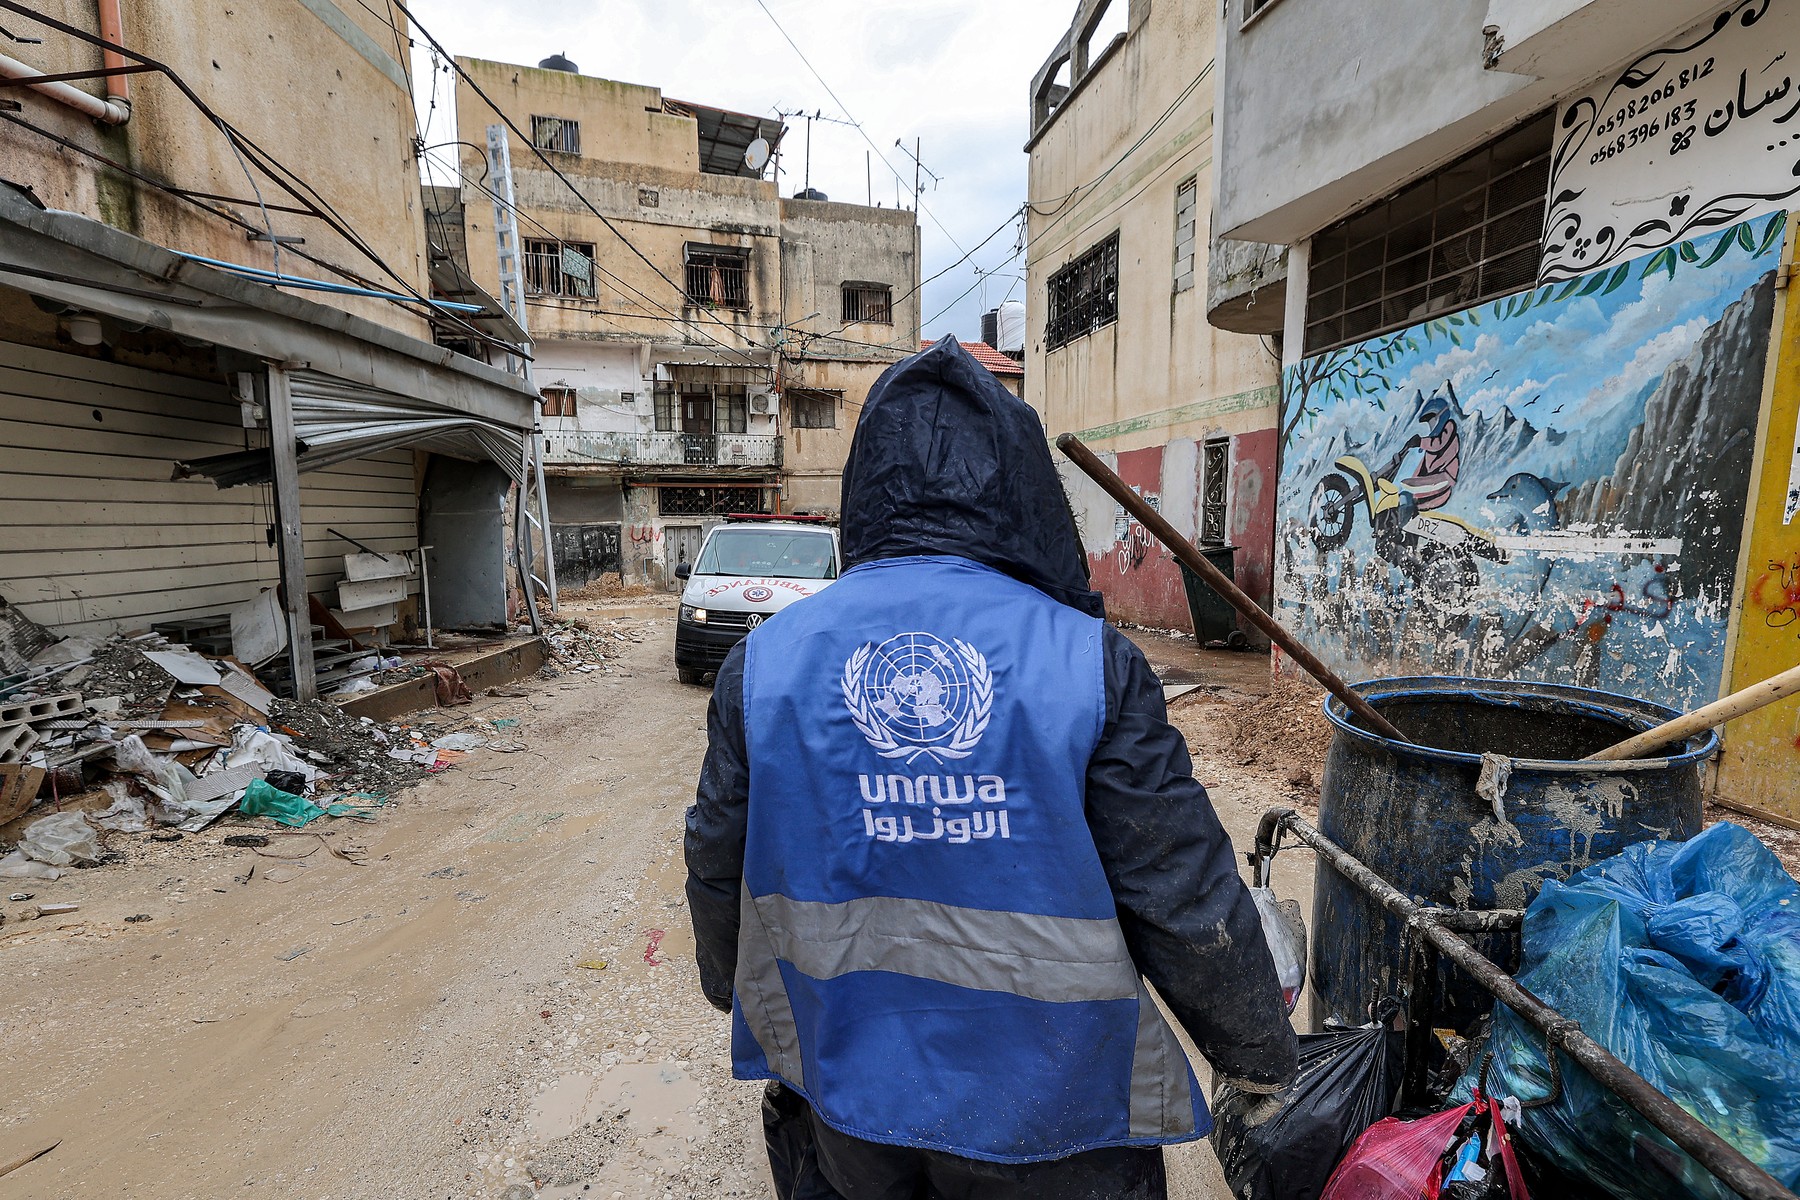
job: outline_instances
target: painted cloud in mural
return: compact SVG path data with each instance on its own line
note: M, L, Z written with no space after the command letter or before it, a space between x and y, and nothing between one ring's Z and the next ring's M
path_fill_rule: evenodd
M1773 308L1774 276L1784 219L1778 215L1563 284L1508 298L1307 359L1284 378L1278 604L1306 637L1353 677L1429 672L1570 682L1640 694L1680 708L1705 702L1717 692Z

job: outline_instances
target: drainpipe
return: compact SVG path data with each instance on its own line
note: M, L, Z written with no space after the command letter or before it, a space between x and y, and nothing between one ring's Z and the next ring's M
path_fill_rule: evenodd
M124 46L120 0L97 0L99 31L102 40L116 46ZM116 74L105 77L107 102L122 109L126 116L119 121L130 117L130 79L128 75ZM121 70L129 65L122 54L112 49L103 49L103 66L109 71Z
M128 76L106 76L107 99L102 99L62 81L25 84L37 91L100 122L110 125L122 125L129 119L130 109ZM119 0L98 0L99 20L103 39L120 45L121 23ZM0 77L29 81L47 73L8 56L0 55ZM127 66L123 56L114 51L104 50L103 63L108 70Z

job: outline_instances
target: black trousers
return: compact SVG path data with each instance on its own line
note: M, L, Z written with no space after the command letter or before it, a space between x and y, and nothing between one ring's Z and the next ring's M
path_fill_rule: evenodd
M1049 1162L1026 1164L994 1164L931 1151L872 1143L841 1134L818 1119L801 1096L773 1081L764 1093L763 1120L778 1200L1166 1200L1166 1178L1161 1149L1127 1148L1104 1149Z

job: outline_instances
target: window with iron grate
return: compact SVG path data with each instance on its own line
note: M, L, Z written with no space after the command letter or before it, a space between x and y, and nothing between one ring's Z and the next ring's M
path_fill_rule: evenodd
M1309 266L1304 354L1309 356L1534 287L1537 283L1549 180L1553 114L1545 113L1435 173L1315 236Z
M688 302L695 305L736 310L747 310L751 307L748 292L749 250L703 243L687 243L684 248L685 286Z
M1051 275L1048 284L1048 320L1046 334L1046 349L1053 350L1117 321L1119 234L1115 232Z
M842 285L842 323L869 323L892 324L891 301L891 287L883 284L847 282Z
M595 297L593 244L550 240L524 239L523 244L522 264L527 292L531 294L591 298Z
M837 408L842 399L842 392L821 391L789 388L784 395L784 402L790 427L798 429L816 428L821 429L837 428Z
M764 489L753 486L696 486L664 484L658 490L659 512L665 516L721 516L733 513L749 513L762 514L768 511Z
M543 401L542 411L544 416L573 417L577 416L577 396L576 389L572 387L547 387L540 390Z
M1272 7L1279 0L1243 0L1243 14L1241 23L1246 24L1266 10Z
M1223 545L1226 541L1229 482L1229 438L1208 439L1203 445L1202 490L1200 540L1203 544Z
M554 116L532 115L530 119L532 143L538 149L576 155L581 154L579 122Z

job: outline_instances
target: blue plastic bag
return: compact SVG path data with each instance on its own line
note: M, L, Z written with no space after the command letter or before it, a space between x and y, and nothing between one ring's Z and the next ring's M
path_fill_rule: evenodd
M1521 983L1791 1189L1800 1177L1800 888L1766 847L1740 826L1720 823L1687 843L1642 843L1573 876L1565 885L1549 880L1526 914ZM1651 1195L1729 1200L1736 1195L1559 1052L1562 1095L1554 1104L1525 1110L1520 1137L1563 1170L1624 1200ZM1528 1101L1550 1094L1552 1081L1543 1037L1504 1006L1496 1006L1487 1092ZM1457 1090L1466 1097L1478 1080L1479 1061Z

